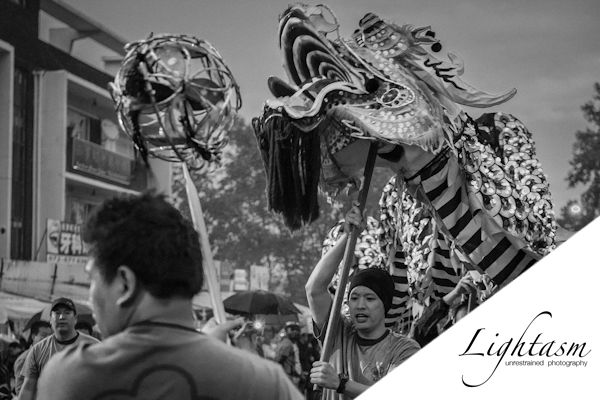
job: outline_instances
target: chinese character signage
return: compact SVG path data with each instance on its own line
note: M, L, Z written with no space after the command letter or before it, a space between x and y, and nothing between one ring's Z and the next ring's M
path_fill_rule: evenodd
M59 220L47 219L47 261L51 262L74 263L85 263L87 260L87 250L81 238L81 225L68 223Z

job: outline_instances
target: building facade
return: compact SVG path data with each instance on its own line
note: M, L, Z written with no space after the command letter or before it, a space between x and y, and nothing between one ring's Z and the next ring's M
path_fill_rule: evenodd
M152 188L170 195L171 172L169 163L152 160L148 169L134 150L132 142L118 126L111 98L107 88L123 54L124 40L68 5L57 0L0 0L0 114L0 259L47 261L52 247L62 255L78 255L82 251L70 238L95 205L110 197L126 194L134 194Z

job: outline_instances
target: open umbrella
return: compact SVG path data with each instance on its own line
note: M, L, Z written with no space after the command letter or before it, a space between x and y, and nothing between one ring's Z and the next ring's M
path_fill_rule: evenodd
M93 326L95 325L95 321L92 314L92 310L89 306L85 304L80 302L74 301L75 306L77 310L77 320L80 322L86 322ZM50 317L51 309L52 305L49 304L43 308L43 309L36 313L29 319L24 328L24 331L30 329L31 325L38 320L49 321Z
M226 311L233 314L277 314L281 315L298 314L300 312L290 299L282 295L262 290L255 290L251 291L245 291L237 293L225 299L223 303Z

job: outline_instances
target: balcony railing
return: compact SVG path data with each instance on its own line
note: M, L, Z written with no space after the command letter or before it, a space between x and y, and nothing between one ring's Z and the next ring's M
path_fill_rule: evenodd
M105 181L118 184L134 190L145 190L147 185L146 170L142 163L138 161L106 149L100 145L89 141L77 138L72 138L68 141L67 150L67 170L73 172L92 177Z
M71 166L76 170L84 172L95 176L126 185L130 185L132 177L133 160L121 155L105 149L101 146L91 142L75 138L72 141Z

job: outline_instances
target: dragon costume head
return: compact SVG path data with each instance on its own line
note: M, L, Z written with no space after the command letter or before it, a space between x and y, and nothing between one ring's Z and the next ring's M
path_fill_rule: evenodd
M253 121L268 176L269 204L274 211L283 213L287 223L294 229L318 217L316 197L319 180L332 192L356 180L356 174L364 162L369 141L402 145L415 145L435 154L447 143L452 141L454 120L460 111L459 105L487 107L505 102L516 93L514 89L500 95L493 95L475 89L460 79L464 67L457 56L448 53L449 61L441 61L433 54L441 50L441 45L429 27L416 28L409 25L400 26L386 22L371 13L364 16L350 39L339 37L339 24L331 11L325 5L311 6L300 4L289 7L279 20L279 42L289 82L273 77L269 79L269 87L275 99L267 101L262 115Z

